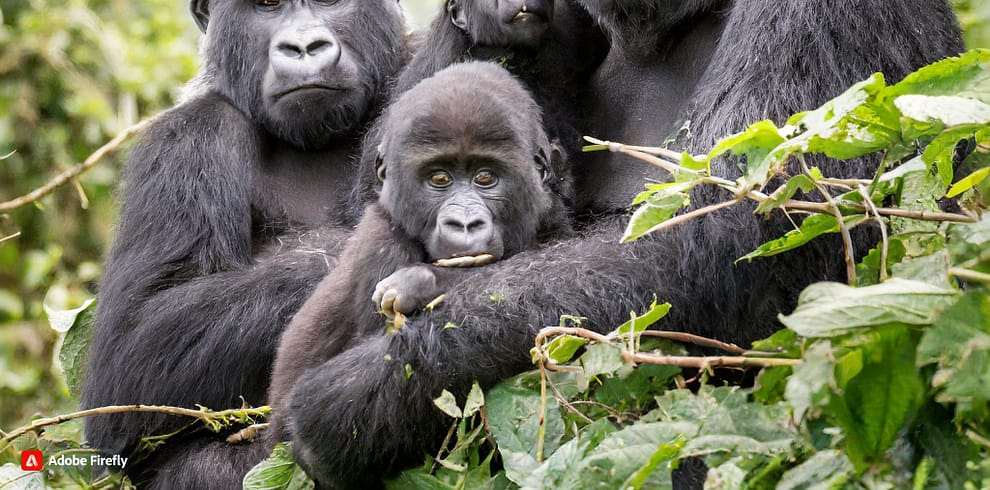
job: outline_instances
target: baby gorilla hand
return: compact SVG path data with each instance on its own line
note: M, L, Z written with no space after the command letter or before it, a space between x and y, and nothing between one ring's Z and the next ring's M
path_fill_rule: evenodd
M421 309L443 292L438 288L436 277L432 269L425 265L417 265L400 269L378 283L372 295L372 299L378 311L391 318L397 313L404 315L409 315Z

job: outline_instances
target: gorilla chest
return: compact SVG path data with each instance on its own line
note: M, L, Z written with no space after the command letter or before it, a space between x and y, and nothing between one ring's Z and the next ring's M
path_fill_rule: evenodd
M355 183L355 172L350 158L353 149L349 147L322 152L283 151L272 154L253 169L252 210L257 224L266 227L300 226L309 227L330 223L339 223L349 216L349 204L351 190Z

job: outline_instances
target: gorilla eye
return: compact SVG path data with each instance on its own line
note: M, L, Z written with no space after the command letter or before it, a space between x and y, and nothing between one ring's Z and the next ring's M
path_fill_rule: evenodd
M452 182L452 177L448 173L441 171L437 171L430 175L429 180L431 186L438 188L444 188L449 186Z
M474 178L474 183L479 186L484 188L488 188L492 187L497 184L498 180L497 176L490 171L486 170L481 170Z
M258 6L270 8L278 7L281 3L280 0L257 0L256 3Z

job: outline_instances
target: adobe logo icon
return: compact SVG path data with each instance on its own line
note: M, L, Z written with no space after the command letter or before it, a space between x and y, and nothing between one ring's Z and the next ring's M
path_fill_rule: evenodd
M21 468L25 471L41 471L43 467L43 453L39 450L24 450L21 455Z

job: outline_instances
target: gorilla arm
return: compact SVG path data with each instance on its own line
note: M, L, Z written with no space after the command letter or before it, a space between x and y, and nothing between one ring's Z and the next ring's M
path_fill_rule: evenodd
M241 405L240 395L253 405L263 401L276 343L285 324L328 268L323 254L288 252L257 264L252 263L250 194L252 163L257 161L258 136L243 116L219 96L209 95L160 116L142 137L129 159L119 228L106 267L81 406L86 408L118 404L162 404L192 407L198 403L216 410ZM189 422L179 418L153 414L128 413L87 419L86 437L94 446L108 452L126 452L143 436L168 432ZM332 250L336 245L331 241L323 245Z

